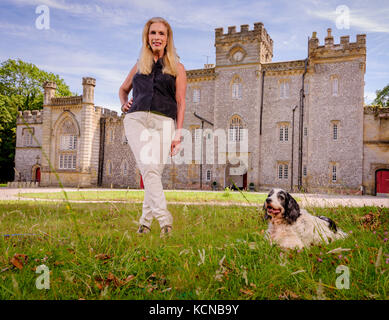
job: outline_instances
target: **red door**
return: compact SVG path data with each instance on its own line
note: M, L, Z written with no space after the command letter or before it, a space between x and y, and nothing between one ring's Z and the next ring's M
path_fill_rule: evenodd
M41 172L39 166L36 170L36 174L35 177L36 177L35 181L39 183L40 183L41 177Z
M389 170L379 170L381 171L377 171L376 178L376 191L377 195L380 194L389 194Z
M142 180L142 175L140 175L140 189L144 189L143 178Z

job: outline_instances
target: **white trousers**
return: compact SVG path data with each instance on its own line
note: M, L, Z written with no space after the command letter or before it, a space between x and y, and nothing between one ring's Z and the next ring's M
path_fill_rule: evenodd
M140 224L150 228L153 218L157 219L161 228L167 225L172 225L173 219L171 214L167 209L166 201L161 180L164 167L170 154L170 149L175 129L174 120L168 117L149 112L140 111L126 114L123 122L126 136L130 147L133 153L139 169L142 175L145 193Z

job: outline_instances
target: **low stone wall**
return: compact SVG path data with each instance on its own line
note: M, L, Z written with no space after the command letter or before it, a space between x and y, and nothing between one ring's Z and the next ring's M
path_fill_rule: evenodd
M35 188L39 187L39 182L29 182L27 181L21 182L15 181L17 182L8 182L7 185L8 188Z

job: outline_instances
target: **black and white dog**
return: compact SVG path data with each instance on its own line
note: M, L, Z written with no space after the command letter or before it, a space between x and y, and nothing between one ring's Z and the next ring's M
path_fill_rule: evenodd
M264 205L265 215L265 219L269 219L269 223L267 232L267 236L271 243L275 243L285 249L301 248L322 242L329 243L329 241L346 238L348 235L338 228L333 220L323 216L314 216L310 214L305 210L300 208L298 204L292 196L284 190L280 189L272 189L269 193Z

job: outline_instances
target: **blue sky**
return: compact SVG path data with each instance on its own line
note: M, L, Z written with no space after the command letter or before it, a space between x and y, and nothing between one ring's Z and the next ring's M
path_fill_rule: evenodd
M11 58L33 63L43 70L57 74L70 86L71 92L82 94L82 77L89 76L96 78L95 104L119 111L118 89L138 57L141 44L141 33L144 23L152 16L162 16L169 21L173 29L176 48L183 64L187 70L201 68L206 62L215 63L214 29L220 27L227 31L228 26L236 25L238 31L241 24L248 24L251 31L255 22L262 22L274 42L273 61L282 61L304 59L307 53L307 38L316 30L322 45L328 28L332 28L335 43L339 43L339 36L350 35L350 41L355 42L356 34L367 33L367 70L365 76L365 92L366 102L370 102L375 96L375 91L389 84L389 10L388 0L352 1L312 0L290 1L279 0L267 1L256 1L218 0L214 1L194 0L87 0L83 1L63 0L0 0L0 61ZM34 13L39 5L46 5L50 10L50 28L46 30L38 30L35 23L40 14ZM339 17L335 10L341 5L346 5L351 16L349 29L338 29L336 22Z

